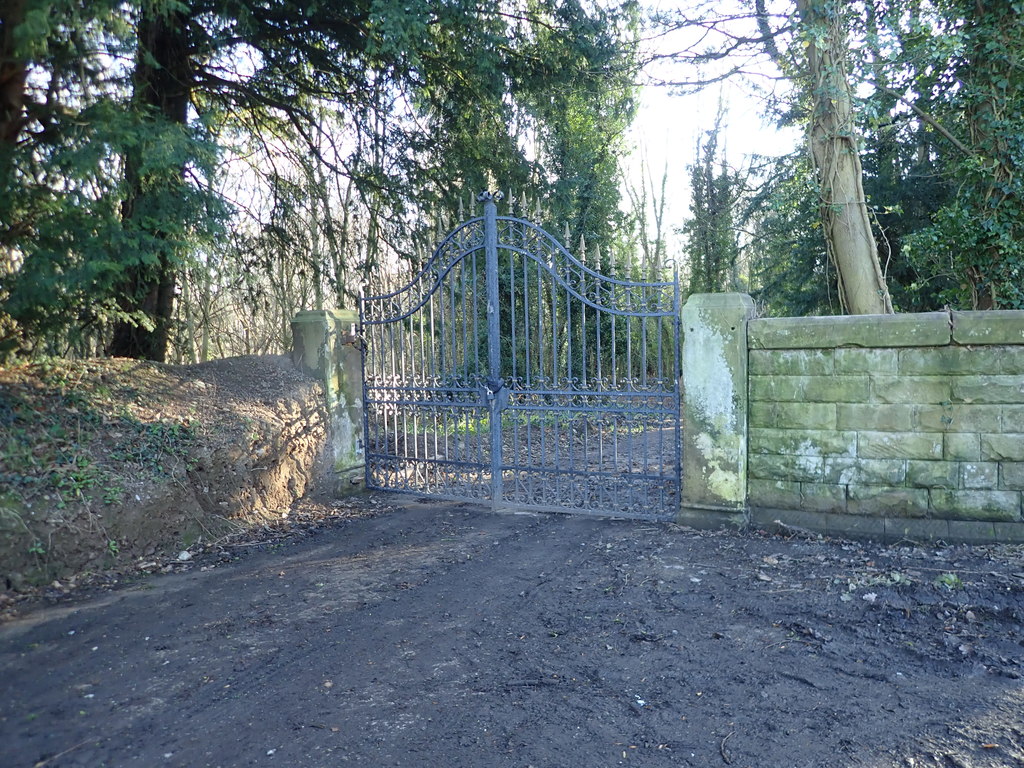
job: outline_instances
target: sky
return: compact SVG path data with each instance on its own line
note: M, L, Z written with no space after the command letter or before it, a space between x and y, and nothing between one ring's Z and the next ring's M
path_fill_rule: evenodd
M655 188L659 188L663 172L667 169L665 222L668 229L673 230L682 225L689 214L690 190L688 167L694 163L698 138L713 127L720 92L727 111L724 132L724 149L727 161L733 168L745 168L752 154L781 155L791 152L802 140L800 132L794 129L780 130L763 119L758 100L738 86L714 86L699 94L674 95L665 87L645 86L641 93L638 114L630 133L629 142L634 148L626 164L626 177L635 188L646 180L649 189L652 175ZM682 244L679 236L670 230L667 234L670 255L678 254Z
M694 163L698 138L713 127L720 98L726 109L724 132L724 149L728 163L734 168L746 168L751 155L782 155L790 152L802 142L801 132L792 128L780 130L764 117L761 99L739 80L727 80L696 93L680 94L665 86L643 85L637 116L627 141L634 149L623 169L629 184L636 187L653 176L656 189L660 184L662 175L667 167L666 224L670 255L677 255L682 246L681 239L673 230L681 226L689 214L689 175L686 167ZM687 80L694 76L692 67L679 63L663 62L655 69L649 67L645 74L648 79ZM685 46L679 39L666 38L654 45L655 53L667 53Z

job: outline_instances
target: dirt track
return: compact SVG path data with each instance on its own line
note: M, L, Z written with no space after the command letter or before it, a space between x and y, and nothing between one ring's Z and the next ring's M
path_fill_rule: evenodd
M197 559L187 572L151 577L115 591L34 608L0 629L0 766L479 766L871 766L1024 766L1024 624L1024 569L1020 549L959 549L932 551L728 533L702 534L675 527L573 517L496 514L470 507L381 496L374 515L356 506L312 534Z

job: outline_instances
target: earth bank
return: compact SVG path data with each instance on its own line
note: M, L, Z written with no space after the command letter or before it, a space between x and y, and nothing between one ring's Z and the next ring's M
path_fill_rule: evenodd
M296 370L286 357L236 357L192 366L168 366L131 360L59 361L0 370L0 592L17 592L52 583L65 588L91 575L114 569L162 569L165 559L250 528L274 523L287 515L292 503L311 488L319 472L325 440L325 415L320 385Z

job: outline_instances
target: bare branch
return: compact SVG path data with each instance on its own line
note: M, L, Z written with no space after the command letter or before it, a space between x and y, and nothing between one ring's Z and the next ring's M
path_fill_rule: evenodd
M942 125L931 115L920 108L914 102L898 92L883 86L880 90L897 99L910 108L921 120L934 129L949 142L959 151L967 157L972 157L977 154L970 148L964 144Z

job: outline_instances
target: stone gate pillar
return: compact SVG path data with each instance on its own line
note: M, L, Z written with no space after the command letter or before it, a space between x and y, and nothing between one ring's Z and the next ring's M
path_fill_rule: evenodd
M323 383L330 421L328 436L336 493L343 495L363 489L365 479L362 362L356 331L359 316L355 310L316 310L299 312L291 323L293 334L292 360L299 368L316 377Z
M717 527L727 523L744 524L746 520L747 462L747 323L753 314L753 300L746 294L691 294L682 310L683 347L682 356L682 500L679 522L698 527Z

